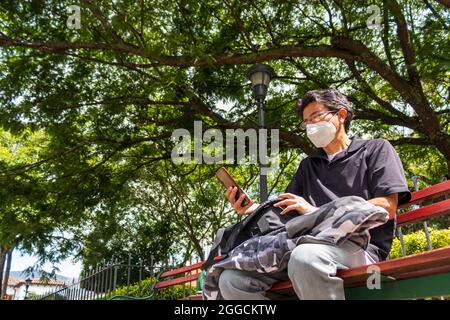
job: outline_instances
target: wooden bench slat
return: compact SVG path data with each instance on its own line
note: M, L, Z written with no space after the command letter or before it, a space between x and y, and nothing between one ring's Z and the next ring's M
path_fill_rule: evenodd
M421 271L428 270L428 274L433 268L445 266L450 264L450 247L446 247L417 254L380 262L374 265L378 266L382 275L391 276L397 279L401 278L404 279L406 274L414 271L423 270ZM349 286L361 284L361 282L365 283L367 276L367 266L360 267L339 272L338 275L343 278L347 287Z
M202 294L194 294L196 295L191 295L181 299L179 300L203 300L203 298Z
M165 278L177 275L196 270L201 268L204 263L204 261L202 261L189 266L186 266L168 271L163 273L160 277L161 278Z
M292 291L293 289L292 284L290 280L285 280L287 281L281 281L274 284L272 286L270 290L271 291L281 292L288 291Z
M450 195L450 180L448 180L422 189L414 192L412 192L411 200L407 203L398 207L403 208L408 206L437 198L446 195Z
M404 213L397 215L397 226L403 226L425 220L442 215L450 214L450 199L448 199L435 203Z
M446 247L422 253L381 262L374 264L380 268L380 273L385 276L392 276L397 280L445 272L450 272L450 247ZM344 286L347 288L360 285L365 283L367 278L370 274L367 273L367 269L368 265L341 271L336 274L344 280ZM293 291L291 280L276 283L272 286L271 291L282 292Z
M167 288L168 287L178 285L185 283L194 281L198 280L200 273L196 273L191 275L180 277L168 280L165 280L157 283L156 288L157 289Z
M406 279L411 278L418 277L435 274L442 273L450 273L450 265L445 265L447 266L443 266L431 268L423 270L417 270L409 272L406 272L398 275L397 274L395 279L398 280Z
M183 274L187 272L192 271L197 269L201 269L205 261L200 261L202 262L199 262L189 266L186 266L168 271L163 273L160 277L161 279L164 278L173 276ZM213 259L215 260L219 260L223 257L220 256L218 256Z

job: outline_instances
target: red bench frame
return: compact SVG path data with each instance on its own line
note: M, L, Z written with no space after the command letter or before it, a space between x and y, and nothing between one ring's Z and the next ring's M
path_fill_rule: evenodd
M391 298L422 297L431 294L450 294L450 246L417 254L389 260L373 264L379 267L380 272L385 282L392 282L401 286L387 286L392 288L387 295L380 295L378 290L369 290L378 293L374 297ZM450 214L450 198L397 215L397 227L405 226L439 216ZM156 289L162 289L177 285L189 283L198 279L204 261L195 264L176 269L164 273L160 276L161 281L156 285ZM337 275L343 279L347 294L352 288L356 288L355 295L349 295L353 298L371 298L370 294L366 297L368 292L364 285L371 273L367 273L367 265L351 269L339 271ZM445 181L412 193L412 198L407 204L401 205L399 209L429 201L441 197L450 195L450 181ZM274 284L271 289L272 292L293 294L293 289L290 280ZM427 288L417 288L416 283L421 283L421 287L425 287L422 280L438 282L431 284L429 290L423 290ZM411 288L419 292L415 295L406 293ZM439 289L441 283L446 285L448 289L443 291ZM187 298L194 299L201 299L201 295L196 295Z

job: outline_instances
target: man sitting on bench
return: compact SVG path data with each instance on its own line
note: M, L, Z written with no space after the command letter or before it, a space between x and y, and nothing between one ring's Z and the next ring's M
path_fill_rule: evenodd
M298 103L298 112L302 120L301 127L318 150L302 160L294 177L286 189L279 197L286 199L279 202L275 206L285 206L284 213L294 210L301 214L311 213L318 207L337 198L352 195L361 197L371 203L384 208L389 212L390 221L370 231L371 239L368 247L365 251L358 245L350 241L345 241L337 247L323 244L300 244L292 252L288 266L288 274L264 274L233 270L223 270L219 280L219 286L222 296L226 299L251 300L267 298L265 293L275 282L289 278L299 299L345 299L343 280L336 276L337 269L348 269L385 260L388 256L393 241L397 206L408 202L411 198L400 159L394 149L388 141L381 139L363 140L347 135L353 115L352 107L345 96L335 89L309 91ZM228 189L226 195L238 214L249 214L259 205L251 202L246 206L241 207L242 197L235 201L236 187Z

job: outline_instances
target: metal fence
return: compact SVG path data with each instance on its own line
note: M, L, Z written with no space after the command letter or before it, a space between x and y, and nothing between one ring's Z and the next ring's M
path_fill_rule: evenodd
M160 275L165 271L180 267L175 265L172 258L172 264L168 261L162 264L155 264L153 257L150 262L145 263L141 260L136 264L131 263L131 255L126 263L120 263L116 259L108 263L104 262L94 267L89 268L87 272L83 273L78 280L74 280L62 288L58 288L50 292L33 297L33 299L42 300L103 300L126 299L174 299L189 295L191 292L190 288L195 287L195 283L192 284L186 283L178 294L165 291L164 295L154 289Z

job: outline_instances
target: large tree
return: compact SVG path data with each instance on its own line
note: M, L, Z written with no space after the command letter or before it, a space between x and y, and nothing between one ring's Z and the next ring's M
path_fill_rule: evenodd
M47 262L56 262L65 257L76 247L74 242L70 241L62 235L67 226L65 216L52 210L53 194L48 186L52 184L50 177L37 166L31 168L29 164L38 161L40 154L46 145L47 138L41 130L33 132L26 130L20 135L16 136L0 129L0 182L0 285L0 299L4 299L12 261L12 252L16 248L25 253L37 254L39 259L35 265L29 267L30 271L38 269ZM25 172L15 172L24 166L29 169Z
M76 11L67 11L74 1L21 1L5 0L0 3L0 125L15 134L24 130L44 130L49 141L39 160L4 171L25 174L36 167L48 173L52 183L46 187L52 196L51 211L65 216L67 226L81 226L103 204L125 203L124 194L136 198L130 186L131 182L162 183L157 169L170 159L173 142L169 137L176 128L185 128L193 132L195 119L203 121L203 128L257 128L257 118L245 72L250 64L263 62L271 65L278 73L267 98L267 127L280 129L281 151L284 156L294 148L307 155L314 150L299 126L294 101L308 90L335 86L347 95L355 107L356 119L352 131L358 135L388 138L398 149L409 179L413 174L426 175L435 182L450 171L450 126L448 53L449 47L449 4L445 1L410 0L358 1L327 0L313 1L123 1L119 2L80 0L80 29L75 28ZM282 190L290 177L278 175L271 180L274 190ZM169 181L180 174L180 169L171 165L163 177ZM182 174L195 175L199 170L187 168ZM156 204L154 196L146 200L148 207ZM244 178L252 181L256 171ZM202 179L214 177L212 171Z

